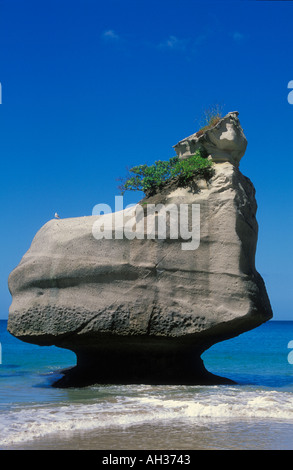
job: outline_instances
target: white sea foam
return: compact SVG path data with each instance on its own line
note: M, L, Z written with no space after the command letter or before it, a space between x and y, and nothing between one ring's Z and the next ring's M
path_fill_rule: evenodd
M152 395L150 390L131 397L127 396L111 397L107 399L78 403L74 403L59 405L51 405L26 406L20 409L14 408L0 415L0 447L4 447L59 433L64 437L70 437L73 433L118 427L125 428L140 424L148 423L157 424L161 423L168 424L173 420L186 422L186 424L193 425L216 421L253 419L278 420L293 422L293 394L289 392L262 390L251 390L229 387L223 387L202 389L196 393L163 393Z

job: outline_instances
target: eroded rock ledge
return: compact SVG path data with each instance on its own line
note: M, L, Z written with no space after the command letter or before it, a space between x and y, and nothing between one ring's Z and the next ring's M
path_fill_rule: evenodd
M9 286L13 299L9 314L8 331L21 340L41 345L54 345L74 351L77 356L77 365L63 376L56 386L79 386L94 383L206 384L230 382L207 372L200 356L208 348L217 342L235 336L258 326L272 317L271 307L263 280L255 267L255 257L258 229L255 215L257 208L253 183L238 170L239 156L243 151L243 138L236 158L237 138L232 145L234 157L219 162L214 164L214 174L209 181L196 181L196 189L171 187L162 199L165 204L200 204L200 244L196 250L182 250L182 239L126 239L96 239L93 234L94 224L107 216L96 216L48 221L36 235L28 251L9 277ZM240 122L234 112L224 123L235 124L235 128L223 128L221 132L239 133ZM134 215L126 209L123 213L124 223Z

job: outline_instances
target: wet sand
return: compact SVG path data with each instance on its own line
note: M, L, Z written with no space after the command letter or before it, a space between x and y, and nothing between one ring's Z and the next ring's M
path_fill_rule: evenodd
M187 426L179 423L169 426L145 424L121 429L115 428L90 432L67 433L48 436L44 439L35 439L31 441L9 447L9 450L138 450L293 450L293 425L286 423L256 422L252 420L245 422L222 423L198 426Z

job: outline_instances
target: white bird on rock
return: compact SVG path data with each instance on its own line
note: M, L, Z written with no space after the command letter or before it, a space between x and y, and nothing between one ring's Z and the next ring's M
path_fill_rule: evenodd
M60 218L57 212L55 214L55 218L57 219L61 219Z

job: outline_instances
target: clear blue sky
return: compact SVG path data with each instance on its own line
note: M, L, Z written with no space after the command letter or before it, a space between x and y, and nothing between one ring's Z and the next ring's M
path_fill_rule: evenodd
M247 151L239 168L255 184L258 209L259 235L256 264L265 281L276 320L293 319L292 300L292 244L293 106L288 103L288 82L293 79L293 36L292 32L293 2L161 0L0 0L0 81L2 85L2 102L0 106L1 212L0 318L7 318L11 299L7 286L8 275L28 249L37 230L58 212L63 217L90 215L95 204L106 203L114 207L114 195L119 195L117 178L125 175L127 166L167 159L174 155L172 146L198 129L198 122L204 109L217 103L223 105L225 112L237 110L248 141ZM141 194L130 193L125 199L126 204L140 199Z

